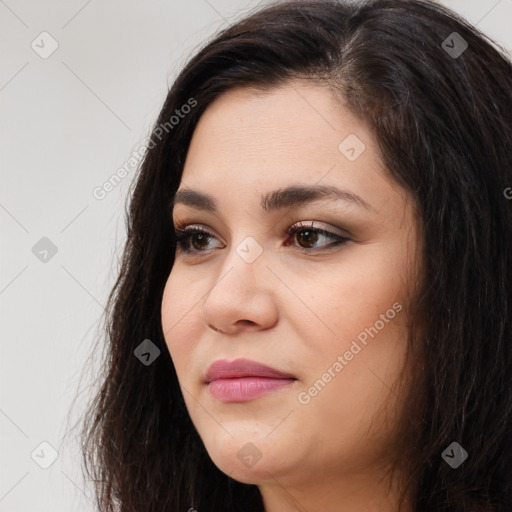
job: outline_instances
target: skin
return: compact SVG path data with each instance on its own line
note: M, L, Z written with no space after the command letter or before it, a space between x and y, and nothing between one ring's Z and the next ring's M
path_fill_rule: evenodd
M397 511L398 483L388 487L385 470L397 436L396 422L403 409L401 397L394 392L407 350L407 298L414 288L421 240L412 198L388 176L381 161L374 136L326 87L295 81L265 92L248 89L231 90L216 99L202 116L192 138L179 190L192 189L213 195L218 204L218 213L205 212L179 203L173 209L174 224L200 226L214 237L206 240L195 237L189 246L204 251L190 256L179 250L165 287L161 310L163 331L176 370L189 414L212 460L224 472L240 482L258 484L267 512L315 511L330 512ZM246 357L297 377L293 384L245 403L222 403L213 397L202 379L210 364L219 359L232 359ZM268 213L260 207L261 194L298 183L305 185L332 185L362 197L369 209L354 202L322 198L315 202ZM360 351L337 373L306 405L298 400L351 346L361 332L373 325L397 302L403 309L361 347ZM349 238L349 242L327 249L334 239L321 235L309 240L304 234L286 235L287 229L301 221ZM365 143L365 150L352 162L337 147L351 133ZM249 236L255 239L263 251L255 261L249 264L235 250ZM262 457L249 468L236 454L247 443L254 443Z

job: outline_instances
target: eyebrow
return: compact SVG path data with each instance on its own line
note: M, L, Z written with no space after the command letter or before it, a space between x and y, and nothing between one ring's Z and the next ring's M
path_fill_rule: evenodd
M260 206L266 212L271 212L287 208L296 207L321 199L341 200L356 204L368 210L373 210L375 209L359 196L346 190L341 190L333 186L309 186L293 185L288 187L269 192L265 194L261 197ZM170 211L172 212L176 204L181 204L202 210L217 213L218 209L215 199L210 195L191 189L183 189L176 192L169 202Z

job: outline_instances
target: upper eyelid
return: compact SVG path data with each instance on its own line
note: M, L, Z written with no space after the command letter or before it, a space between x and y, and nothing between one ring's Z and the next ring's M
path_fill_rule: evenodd
M332 227L325 223L319 223L319 221L313 220L298 220L288 225L290 226L284 231L288 231L295 228L301 228L305 229L307 228L332 232L332 234L340 236L353 236L345 229ZM206 232L209 234L213 235L211 228L205 228L201 223L182 221L174 222L174 219L172 223L175 230L190 230L195 229ZM337 231L341 231L341 233L335 232ZM229 230L231 235L232 230Z

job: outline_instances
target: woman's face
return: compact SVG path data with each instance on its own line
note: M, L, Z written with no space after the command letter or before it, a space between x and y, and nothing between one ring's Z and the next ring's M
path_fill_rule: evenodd
M394 387L402 369L407 345L407 299L414 285L410 277L418 267L418 235L412 199L384 173L375 140L369 130L321 86L295 82L264 93L240 89L227 92L210 105L201 118L191 142L179 191L195 191L175 202L173 220L176 227L195 226L208 234L191 234L178 251L165 288L161 311L163 329L189 414L214 463L225 473L245 483L289 485L328 481L373 470L386 460L402 402ZM265 372L251 364L217 365L217 372L208 372L213 362L242 360L251 360L282 373ZM297 233L287 234L288 229L302 226ZM198 202L198 194L209 197Z

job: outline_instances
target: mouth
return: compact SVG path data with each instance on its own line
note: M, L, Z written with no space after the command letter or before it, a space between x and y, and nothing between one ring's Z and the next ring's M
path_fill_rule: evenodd
M254 361L246 359L238 359L233 361L219 360L212 364L205 375L204 381L213 397L222 402L246 402L280 389L291 384L297 380L294 376Z

